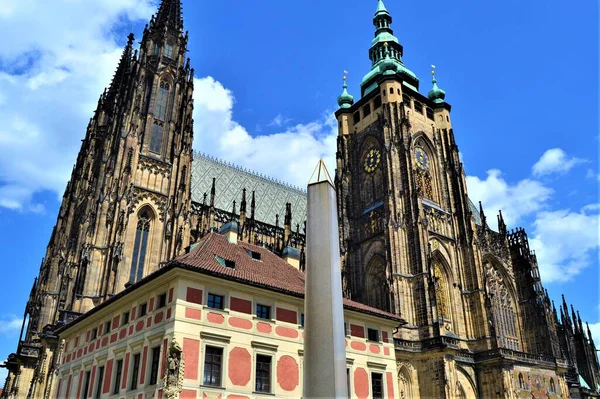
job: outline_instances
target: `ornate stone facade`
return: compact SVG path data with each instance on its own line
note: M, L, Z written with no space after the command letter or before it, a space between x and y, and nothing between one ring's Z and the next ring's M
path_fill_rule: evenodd
M339 125L336 174L343 288L347 298L392 313L407 322L393 331L396 366L394 382L386 371L386 391L399 398L550 397L599 397L600 367L589 328L585 331L580 316L563 301L559 316L542 285L535 254L531 252L524 229L508 231L500 212L497 231L490 229L484 212L470 202L450 116L451 108L435 79L428 97L419 93L419 79L402 62L403 48L390 30L392 18L380 0L374 20L376 32L369 54L373 67L361 83L361 99L355 103L345 84L336 115ZM192 151L193 70L185 57L188 35L183 31L180 0L163 0L156 16L144 30L139 50L134 50L131 34L110 87L103 93L89 125L43 261L26 306L27 329L5 365L9 370L2 397L49 397L55 390L65 348L54 331L136 284L216 230L232 241L259 245L285 259L300 271L304 270L306 195L303 191ZM176 397L181 392L185 345L182 352L175 344L170 349L171 368L164 378L165 395ZM361 397L372 397L366 371L355 370L351 376L353 393ZM226 268L228 259L218 260Z

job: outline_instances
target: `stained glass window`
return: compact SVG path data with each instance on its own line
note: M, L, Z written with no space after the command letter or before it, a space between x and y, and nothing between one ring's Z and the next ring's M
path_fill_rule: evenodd
M168 84L162 83L161 84L158 91L156 102L156 105L154 115L158 119L164 122L165 118L167 109L168 98L169 92L169 88Z
M145 210L138 216L138 222L136 231L130 276L130 283L134 283L142 279L144 272L144 268L148 244L151 218L149 211Z
M163 127L158 124L153 124L150 145L150 151L159 154L161 153L162 145Z

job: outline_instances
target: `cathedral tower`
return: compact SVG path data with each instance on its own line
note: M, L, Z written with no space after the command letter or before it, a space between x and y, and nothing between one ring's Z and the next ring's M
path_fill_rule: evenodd
M163 0L157 13L145 27L139 50L134 50L134 35L130 34L111 84L100 97L94 115L91 119L69 182L65 191L57 220L26 311L29 320L28 327L17 352L17 357L24 345L35 349L45 326L68 321L73 316L86 312L159 268L161 263L181 253L189 244L191 196L190 187L193 131L192 124L194 72L186 55L188 35L184 32L180 0ZM27 376L8 389L28 389ZM9 370L11 374L21 374L21 370Z

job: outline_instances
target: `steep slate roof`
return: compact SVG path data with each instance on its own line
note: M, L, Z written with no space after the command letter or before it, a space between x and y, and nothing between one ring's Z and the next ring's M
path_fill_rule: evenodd
M253 172L195 151L192 164L192 180L191 184L192 200L198 203L202 203L204 193L210 194L213 176L216 180L216 187L215 204L216 208L228 211L232 210L233 201L236 201L238 212L243 188L247 188L248 213L250 210L251 191L256 191L256 210L255 219L275 226L275 214L280 215L280 227L285 213L285 204L288 202L292 204L292 230L299 223L302 229L306 216L307 199L305 191L301 189ZM479 211L469 198L469 206L477 225L482 225Z
M215 233L210 233L199 241L198 245L189 253L176 258L173 263L197 269L201 272L223 278L297 296L304 297L304 287L305 275L282 259L265 248L242 242L235 244L230 243L225 236ZM344 307L348 309L402 322L399 316L347 299L343 299ZM216 256L236 263L234 268L224 266L217 260ZM260 253L260 260L254 260L247 251Z
M242 196L242 191L245 187L247 191L247 211L249 216L251 196L252 191L256 191L256 204L255 219L268 224L275 225L276 214L280 215L280 226L282 226L286 203L292 203L292 230L299 223L302 229L306 216L306 192L301 189L242 168L206 155L196 152L193 157L192 168L192 180L191 185L192 201L202 203L204 193L210 193L213 178L216 178L216 184L215 207L222 210L231 211L234 201L236 201L238 213Z

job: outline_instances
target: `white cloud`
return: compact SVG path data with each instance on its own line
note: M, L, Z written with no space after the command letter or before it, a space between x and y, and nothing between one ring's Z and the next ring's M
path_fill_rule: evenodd
M22 325L23 319L18 317L14 315L5 315L0 318L0 334L12 337L17 336L20 331Z
M201 151L301 187L305 187L320 157L324 159L333 174L335 163L336 139L337 135L336 128L337 124L332 112L326 112L319 120L303 124L298 124L278 133L253 137L245 128L233 120L233 107L235 100L232 93L219 82L210 77L195 80L194 139L194 149Z
M481 201L488 217L488 222L494 226L493 221L498 210L502 210L503 216L505 221L508 226L516 226L526 216L543 209L553 192L553 190L538 181L530 179L523 179L515 184L511 184L505 180L500 170L492 169L487 172L487 177L483 180L475 176L466 176L469 196L474 202Z
M293 119L284 117L282 114L278 114L268 125L268 126L273 127L282 127L283 125L287 125Z
M536 251L542 279L545 283L569 281L584 269L592 264L593 255L598 249L600 244L599 235L599 216L600 204L591 204L584 207L578 212L567 210L544 211L537 214L533 229L533 233L530 238L530 247Z
M538 161L533 165L532 169L533 175L537 177L554 174L565 174L576 165L586 161L585 160L573 157L568 157L566 153L560 148L554 148L546 151Z
M0 5L0 37L11 37L0 45L0 105L0 146L2 153L0 160L0 207L31 211L40 210L41 206L32 202L33 194L48 190L61 195L69 177L87 122L104 87L109 83L121 53L125 37L114 37L112 32L117 24L127 21L147 20L155 9L155 0L110 0L54 2L43 0L1 0Z

